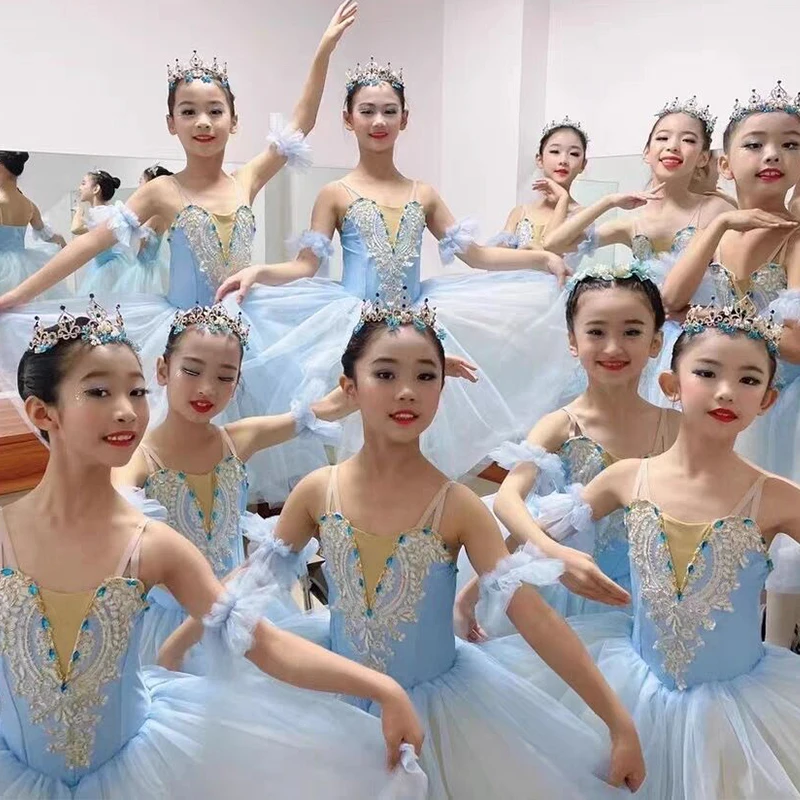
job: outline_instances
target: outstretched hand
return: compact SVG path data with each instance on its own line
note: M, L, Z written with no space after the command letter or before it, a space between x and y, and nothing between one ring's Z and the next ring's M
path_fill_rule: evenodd
M477 383L478 379L476 374L477 366L458 356L445 356L445 376L465 379L473 383Z
M321 45L329 47L332 51L336 46L346 30L354 23L357 16L358 4L355 0L345 0L338 8L331 20L321 40Z

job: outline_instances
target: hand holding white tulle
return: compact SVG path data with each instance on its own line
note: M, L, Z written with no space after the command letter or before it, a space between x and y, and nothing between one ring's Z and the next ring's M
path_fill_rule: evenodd
M401 745L405 743L413 746L417 754L421 753L422 746L424 739L424 732L416 712L407 694L398 686L397 691L392 693L381 702L381 716L383 733L387 750L387 764L390 769L397 767L401 759Z
M634 723L630 719L617 730L611 729L611 755L609 773L606 781L612 786L617 787L626 786L632 792L636 792L644 781L646 774L645 764L638 735Z
M215 301L220 302L224 297L233 292L236 292L236 299L237 303L241 304L251 287L258 282L259 266L249 266L226 278L216 291Z
M559 287L563 287L573 271L567 265L561 256L542 250L542 254L545 259L546 270L556 277L558 282Z
M454 606L454 613L453 618L455 635L462 639L474 643L478 643L486 641L489 638L478 622L475 612L476 605L473 603L468 604L456 602Z

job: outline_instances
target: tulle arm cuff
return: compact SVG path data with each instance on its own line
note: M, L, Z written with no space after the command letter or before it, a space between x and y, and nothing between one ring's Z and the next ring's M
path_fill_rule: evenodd
M564 542L571 547L590 553L592 549L590 542L594 535L595 529L591 506L583 500L582 493L584 488L582 484L575 483L568 486L564 492L555 492L537 499L534 513L536 521L554 541Z
M250 582L259 586L271 584L281 589L291 589L296 581L307 574L307 563L319 551L319 543L314 537L299 551L294 550L286 543L276 538L274 533L278 517L264 518L252 513L242 515L241 524L242 533L252 542L258 544L257 548L249 557L243 571L252 572Z
M513 233L506 231L501 231L489 239L486 243L486 247L504 247L513 249L517 249L519 246L519 238Z
M41 229L32 228L33 235L39 240L49 242L55 234L54 230L46 223L43 222L43 225Z
M469 218L456 223L447 229L438 246L442 263L447 265L453 262L456 255L464 252L476 241L477 229L477 223Z
M297 257L301 251L308 249L318 258L319 262L318 268L323 269L327 268L334 253L333 243L328 237L319 232L311 230L306 230L297 238L289 242L290 251Z
M338 444L342 434L342 426L337 422L332 422L319 419L314 412L309 401L294 400L291 404L291 413L295 420L295 431L298 436L307 433L315 435L325 443L332 445Z
M287 167L303 169L310 167L313 162L311 149L302 130L295 129L285 123L283 119L279 118L268 134L267 140L269 145L273 147L278 154L287 159Z
M525 583L536 586L544 586L556 583L564 571L563 561L545 557L540 550L530 543L526 543L514 553L502 559L491 572L483 574L479 580L479 599L475 610L476 616L490 630L502 622L510 602L517 590Z
M168 523L169 517L166 507L156 500L147 497L144 488L128 486L117 487L117 492L124 497L127 502L132 505L149 518L158 521Z
M787 321L800 321L800 289L787 289L780 292L778 296L769 306L769 310L774 312L776 317L776 321L782 322Z
M545 480L550 481L556 489L561 488L565 485L566 479L561 458L557 454L549 452L539 445L533 445L526 441L516 443L507 440L489 454L502 468L510 470L521 463L533 463L539 470L539 476L537 482L537 486Z
M800 543L785 534L778 533L772 542L769 553L773 565L773 569L767 579L766 585L767 591L790 594L800 594Z
M118 242L129 247L135 247L143 236L143 227L135 212L122 203L118 201L111 210L106 219L106 224L108 228L114 235Z
M573 271L577 268L584 257L592 257L598 248L598 237L595 226L591 225L585 232L585 237L579 242L575 251L564 254L564 260L567 266Z

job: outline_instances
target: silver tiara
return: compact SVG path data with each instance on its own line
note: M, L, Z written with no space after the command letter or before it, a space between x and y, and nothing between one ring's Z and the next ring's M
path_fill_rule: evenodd
M238 338L243 348L247 348L249 333L249 326L243 321L241 312L235 317L231 316L222 304L217 304L210 306L197 305L185 311L178 311L172 323L170 333L180 333L192 325L213 334L232 334Z
M741 105L737 97L729 122L737 122L750 115L756 113L783 112L800 116L800 92L792 99L779 80L767 98L762 98L754 88L746 105Z
M590 142L589 137L579 122L571 119L568 115L558 122L554 120L545 126L542 131L542 138L546 138L550 133L561 128L571 128L579 132L584 138L587 144Z
M346 71L345 75L347 92L351 91L356 86L376 85L385 82L397 89L404 89L404 83L402 69L394 69L389 61L385 66L378 64L372 56L369 62L364 65L357 63L354 69Z
M703 125L709 136L713 133L717 118L713 116L708 105L702 108L698 105L696 96L693 96L687 100L682 102L676 96L673 100L667 103L655 116L661 118L669 114L678 113L683 113L698 119Z
M434 332L438 339L443 340L446 336L445 331L436 325L436 310L429 305L427 298L419 308L415 308L404 303L400 305L384 303L377 299L373 301L367 300L363 302L360 318L353 332L358 333L366 323L375 322L384 322L390 330L395 330L405 324L410 324L420 331L429 328Z
M187 64L181 65L176 58L174 66L167 64L168 83L171 88L181 81L189 83L196 79L200 80L205 83L210 83L215 80L223 86L228 88L227 62L220 68L215 57L210 65L203 61L197 54L195 49Z
M111 318L94 299L94 295L90 295L90 301L86 314L88 321L82 324L62 306L60 315L55 326L47 327L43 326L38 315L35 319L32 338L28 346L28 350L37 353L45 353L62 341L82 340L91 346L97 346L114 343L124 343L137 351L136 345L127 337L119 304L115 308L116 314Z

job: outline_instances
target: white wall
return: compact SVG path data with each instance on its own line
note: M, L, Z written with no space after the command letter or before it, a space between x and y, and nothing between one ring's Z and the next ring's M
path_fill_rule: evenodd
M683 99L694 94L720 117L714 142L719 142L736 97L745 100L753 87L768 93L779 78L793 94L800 89L800 73L797 68L797 33L800 28L800 3L787 0L704 0L672 0L666 4L636 0L551 0L546 96L548 117L567 113L584 123L591 137L590 156L640 153L657 110L677 94Z

